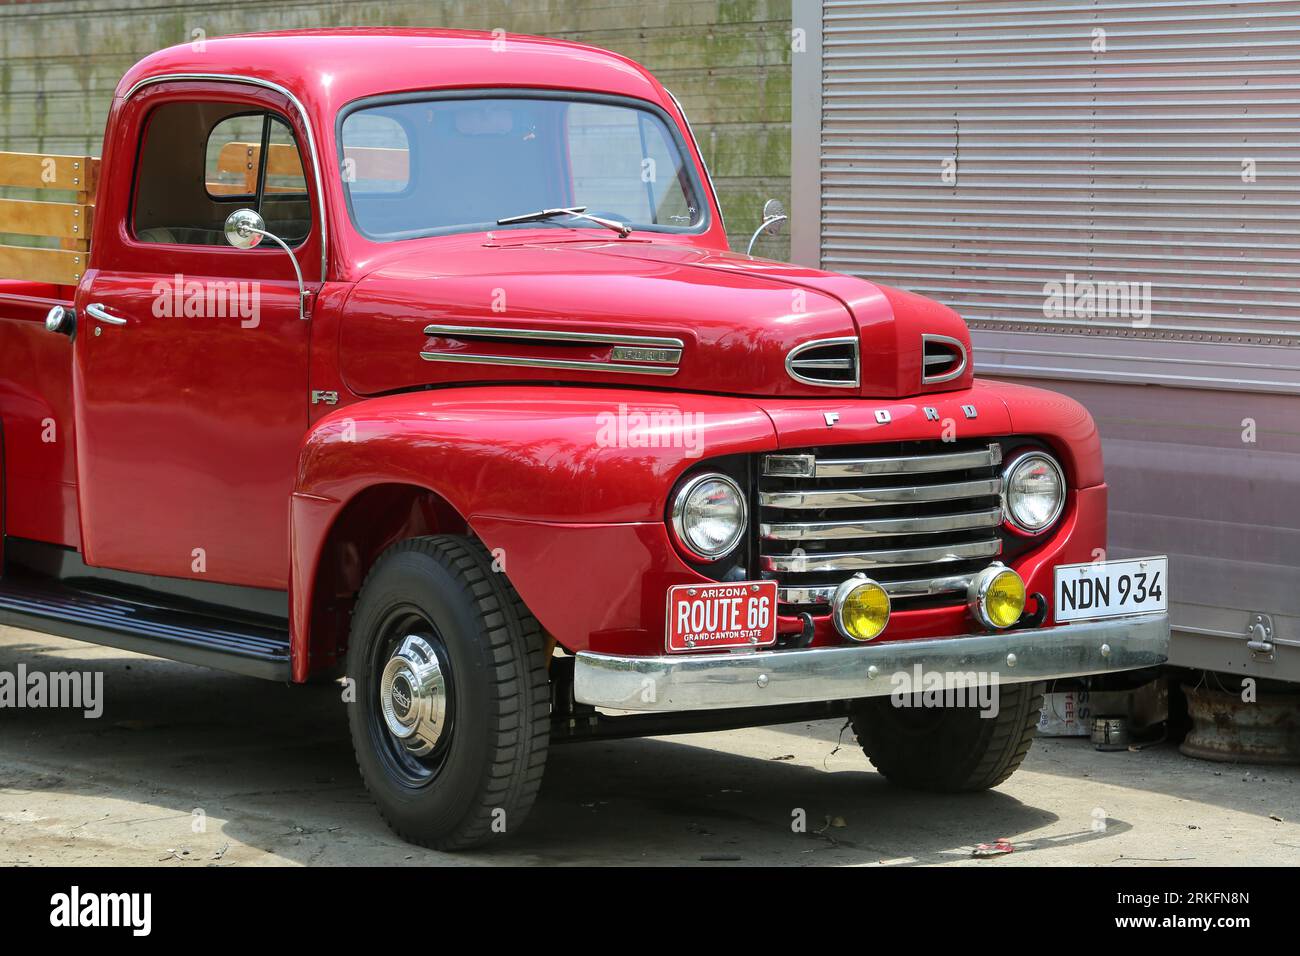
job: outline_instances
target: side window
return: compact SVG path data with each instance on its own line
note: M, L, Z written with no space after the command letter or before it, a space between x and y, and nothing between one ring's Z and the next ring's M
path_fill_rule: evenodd
M246 206L259 210L269 229L292 246L304 242L311 229L311 209L300 150L286 121L277 115L231 104L211 103L174 103L161 106L148 119L138 167L132 231L139 241L172 244L225 246L223 223L232 210Z

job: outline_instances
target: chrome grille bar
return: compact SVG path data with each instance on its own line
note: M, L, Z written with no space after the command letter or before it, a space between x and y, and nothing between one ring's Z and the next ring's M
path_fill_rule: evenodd
M994 467L1002 463L1001 447L992 443L985 448L952 453L912 456L869 458L827 459L817 460L814 456L806 454L772 454L763 458L763 473L768 476L833 478L930 473L965 469Z
M954 593L966 594L974 575L954 575L952 576L917 579L882 583L882 586L892 598L918 597ZM838 585L824 585L820 586L787 587L778 589L779 603L805 605L830 603Z
M761 523L759 527L760 537L766 540L798 541L803 540L836 540L904 534L929 534L949 531L996 527L1002 521L1003 511L998 509L935 516L787 523Z
M957 500L1000 494L1002 482L1000 478L930 485L898 486L883 488L803 491L799 490L760 492L760 505L781 508L810 509L845 508L892 504Z
M990 540L929 547L835 553L788 555L784 556L764 555L761 559L762 570L803 572L816 571L857 571L891 566L949 562L971 558L992 557L1001 553L1001 540Z

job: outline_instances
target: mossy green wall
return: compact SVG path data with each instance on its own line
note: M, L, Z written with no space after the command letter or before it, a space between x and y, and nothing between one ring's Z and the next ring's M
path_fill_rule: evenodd
M233 33L352 25L434 26L527 33L575 40L617 51L646 65L678 96L690 117L717 186L734 247L743 248L759 218L765 197L789 198L791 0L433 0L383 0L363 3L256 0L184 3L166 0L18 2L0 0L0 150L99 153L110 96L120 76L140 57L159 48L191 40L195 29L210 37ZM785 259L788 245L785 237L760 240L757 253Z

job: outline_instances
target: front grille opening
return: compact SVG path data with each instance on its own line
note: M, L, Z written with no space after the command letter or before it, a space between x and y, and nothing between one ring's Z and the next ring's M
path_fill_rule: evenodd
M953 380L964 372L967 364L967 353L964 344L958 340L947 337L925 335L923 339L923 365L922 384L935 384Z
M795 380L808 384L836 387L855 387L859 384L857 339L847 338L808 343L791 351L787 359L787 371Z
M758 497L760 570L764 578L778 580L783 613L826 613L835 587L855 573L863 573L883 584L899 609L964 604L970 577L1003 556L1000 489L1002 446L994 439L947 443L937 441L809 448L794 453L815 458L815 472L810 478L767 475L760 459Z

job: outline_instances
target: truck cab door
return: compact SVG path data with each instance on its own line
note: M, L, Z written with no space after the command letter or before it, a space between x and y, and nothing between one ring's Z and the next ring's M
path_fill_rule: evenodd
M189 83L148 88L129 100L122 114L128 128L138 125L139 161L116 161L104 189L117 199L99 212L118 216L116 227L97 229L93 268L78 295L79 329L74 347L80 509L85 559L92 565L134 572L271 588L286 588L289 568L289 509L298 445L307 425L309 322L300 318L298 281L287 253L272 241L247 251L229 246L222 227L232 210L251 207L291 248L311 291L321 271L321 228L300 134L282 96L253 87Z

